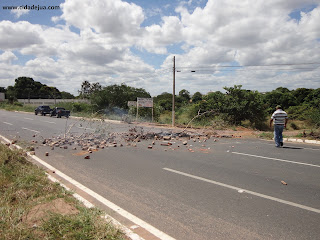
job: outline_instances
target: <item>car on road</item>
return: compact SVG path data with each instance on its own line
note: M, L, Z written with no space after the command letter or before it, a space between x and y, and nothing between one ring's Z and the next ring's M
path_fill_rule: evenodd
M67 119L70 115L70 111L65 109L66 108L59 107L55 107L50 113L50 115L51 117L56 116L58 118L62 118L60 117L65 116Z
M52 110L49 106L43 105L39 106L35 109L35 115L41 114L43 116L47 115L45 114L50 114Z

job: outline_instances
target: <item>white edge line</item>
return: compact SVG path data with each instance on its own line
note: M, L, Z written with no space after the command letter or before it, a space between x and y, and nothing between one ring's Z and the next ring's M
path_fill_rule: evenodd
M278 161L290 163L301 165L316 167L320 168L320 166L318 165L310 164L306 163L298 162L287 160L274 158L261 156L248 154L244 153L236 152L232 152L232 153L240 155L249 156L258 158L269 159L274 161Z
M112 217L106 214L102 217L105 219L108 221L109 221L115 226L119 228L123 231L125 232L126 236L127 236L132 240L145 240L137 234L132 231L128 228ZM78 194L77 193L73 193L72 196L84 204L87 208L92 208L96 206L94 205L84 198ZM72 190L68 187L62 183L57 179L47 173L46 174L49 180L53 181L51 182L56 182L60 184L61 186L67 190L72 192L74 190Z
M56 171L54 173L63 178L74 185L80 189L93 197L114 211L126 218L145 229L157 237L164 240L175 240L175 239L144 221L123 209L118 206L100 195L97 193L86 187L75 180L56 169L55 168L39 158L39 157L30 154L30 152L27 152L27 155L47 168L52 171ZM0 136L2 138L9 143L11 143L11 141L1 135ZM21 147L15 144L15 145L18 149L22 149Z
M13 125L13 124L6 122L2 122L5 124L9 125Z
M163 170L169 171L174 173L189 177L195 179L214 184L220 186L239 191L243 191L249 194L263 198L281 203L299 208L313 212L318 213L320 213L320 209L318 209L299 204L292 202L284 200L270 196L252 191L230 185L215 181L200 177L186 173L175 170L168 168L163 168Z

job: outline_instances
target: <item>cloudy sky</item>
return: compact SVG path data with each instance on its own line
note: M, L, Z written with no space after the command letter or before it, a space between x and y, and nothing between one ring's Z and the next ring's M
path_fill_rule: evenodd
M293 89L301 87L312 88L320 88L320 0L185 0L67 0L0 0L0 87L12 86L17 77L26 76L47 85L56 87L60 90L76 94L85 80L91 83L99 82L102 86L125 83L131 86L145 89L154 96L164 92L172 92L173 66L173 55L176 60L176 93L185 88L192 93L199 91L204 94L210 91L222 91L224 86L242 85L246 89L262 91L269 91L281 86ZM31 7L39 7L43 9L36 10ZM20 7L13 10L9 7Z

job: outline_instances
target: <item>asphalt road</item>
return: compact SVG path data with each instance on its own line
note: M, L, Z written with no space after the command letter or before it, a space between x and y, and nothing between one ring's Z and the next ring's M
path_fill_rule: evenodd
M22 113L7 112L0 109L0 134L9 139L17 139L20 145L27 146L33 141L38 140L36 155L72 178L134 215L174 238L183 240L208 239L320 239L320 146L286 143L284 148L275 148L273 142L257 139L225 138L212 138L204 142L203 139L188 140L188 146L184 146L180 140L172 140L172 146L161 146L162 141L156 141L152 149L147 149L152 140L138 142L136 147L130 146L107 147L91 154L91 159L85 159L80 150L56 148L54 150L41 144L41 139L62 136L67 132L78 135L88 132L125 132L132 128L133 124L120 124L93 122L71 119L59 119ZM148 128L144 127L144 131L167 132L171 131L152 127ZM45 157L44 152L50 152L49 157Z

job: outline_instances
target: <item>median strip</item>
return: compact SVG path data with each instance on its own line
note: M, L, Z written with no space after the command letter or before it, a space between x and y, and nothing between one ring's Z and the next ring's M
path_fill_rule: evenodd
M256 196L266 199L274 201L285 204L291 206L306 210L317 213L320 213L320 209L318 209L303 205L288 201L270 196L252 191L241 188L234 186L215 181L197 176L179 171L168 168L164 168L162 169L171 172L188 177L206 182L220 186L234 190L235 190L240 193L247 193Z

